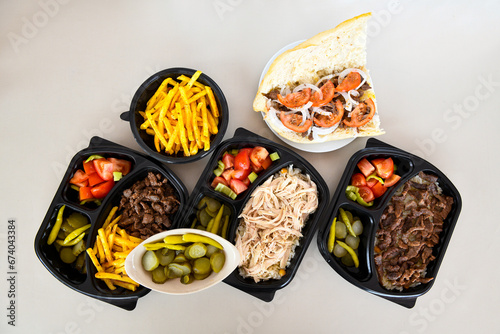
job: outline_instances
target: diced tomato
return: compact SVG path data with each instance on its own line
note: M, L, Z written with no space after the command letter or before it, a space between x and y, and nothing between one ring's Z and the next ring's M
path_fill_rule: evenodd
M361 198L367 203L373 201L375 198L374 194L370 188L366 186L362 186L358 187L358 192Z
M72 184L79 185L77 184L82 184L86 181L87 181L89 177L85 172L80 169L78 169L70 180L69 182Z
M387 190L387 188L378 181L377 181L373 187L371 187L371 189L375 198L377 198L383 195Z
M371 163L374 167L376 164L379 164L385 160L385 158L375 158L377 159L373 159L372 158Z
M307 103L309 100L311 96L311 88L307 88L300 91L293 93L291 93L283 97L279 93L277 96L279 101L284 105L289 108L297 108Z
M245 186L249 187L251 183L251 182L248 177L243 180L241 180L245 185Z
M234 161L234 165L235 169L245 170L250 168L250 150L242 149L241 149L236 156Z
M336 124L341 121L344 114L344 108L342 103L340 99L336 99L334 103L335 103L335 111L334 111L327 116L328 115L324 115L317 113L315 114L313 120L316 126L323 127L330 127Z
M215 189L218 184L221 183L226 186L228 186L228 182L225 179L225 178L218 176L219 177L215 177L211 184L211 187Z
M392 174L393 176L394 168L394 164L392 158L388 158L381 161L373 162L374 165L376 169L378 176L379 176L384 179L389 178Z
M265 169L262 166L258 167L257 167L252 164L251 165L251 170L257 174L261 172L263 170Z
M380 182L378 180L374 178L369 178L371 179L366 180L366 186L370 187L371 189L376 183Z
M103 180L108 181L113 179L114 164L108 160L104 158L99 158L101 159L95 159L93 160L94 166L95 169L98 174Z
M255 146L257 147L254 147L250 154L250 159L253 164L257 167L261 166L263 161L269 156L269 152L263 147L259 146Z
M89 175L88 183L91 187L101 183L104 182L105 182L95 171L94 173Z
M261 165L262 168L265 169L269 168L270 165L271 167L272 161L271 159L270 156L267 156L264 160Z
M103 198L110 192L113 187L115 183L113 179L110 180L102 183L91 188L91 192L94 197L95 198L99 199Z
M247 178L251 171L251 169L242 170L240 169L235 169L232 173L232 178L239 180L243 180Z
M229 169L224 170L222 174L221 174L224 179L229 183L230 179L231 180L233 176L233 170L234 172L233 168L229 168Z
M90 162L83 162L83 166L84 170L87 175L90 175L96 172L94 165L92 161L88 161Z
M130 172L131 168L131 162L127 160L114 158L108 158L108 161L112 163L113 165L113 172L121 172L123 176L127 175Z
M351 185L358 187L361 186L365 186L368 184L364 175L360 173L355 173L351 178Z
M234 166L234 162L235 158L232 154L226 153L223 155L222 162L224 163L225 169L230 168Z
M235 179L231 179L230 183L230 187L237 195L243 192L248 188L242 181Z
M394 173L389 177L385 179L384 187L390 187L396 184L401 178L400 176Z
M87 200L85 199L90 199L94 198L94 197L91 191L92 188L90 187L80 187L79 192L79 197L80 201Z
M365 158L362 159L362 160L358 162L357 166L361 172L365 177L367 177L374 172L375 172L375 167Z

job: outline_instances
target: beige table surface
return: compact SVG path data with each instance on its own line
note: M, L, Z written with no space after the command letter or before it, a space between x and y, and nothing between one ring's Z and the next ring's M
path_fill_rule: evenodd
M500 75L499 1L266 1L220 0L198 1L4 1L0 1L0 150L2 179L0 209L0 333L154 333L364 333L499 333L498 309L500 290L497 282L500 229L497 216L498 196ZM425 158L447 174L459 190L463 201L462 211L433 289L419 299L413 309L407 309L360 290L343 279L321 258L314 238L293 282L277 293L274 302L265 303L224 283L190 296L170 296L152 292L139 300L136 309L130 312L90 298L68 288L55 279L36 258L33 241L70 159L96 135L140 151L127 123L118 116L128 108L136 88L150 75L165 68L180 66L201 69L219 84L228 100L231 115L225 139L241 126L280 143L251 106L262 70L269 58L281 47L331 28L344 20L369 11L374 14L369 24L368 65L374 82L383 127L387 133L379 139ZM358 139L342 149L322 154L297 151L321 172L333 196L348 158L365 145L367 139ZM9 326L7 239L9 218L16 220L16 327ZM207 158L191 164L170 166L191 192L206 163Z

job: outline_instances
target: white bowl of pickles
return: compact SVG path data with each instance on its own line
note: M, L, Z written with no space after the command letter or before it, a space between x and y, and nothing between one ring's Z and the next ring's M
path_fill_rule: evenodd
M135 248L127 257L125 263L125 270L130 278L145 287L158 292L177 295L194 293L208 288L222 281L238 266L240 259L239 252L233 244L219 236L202 230L185 228L162 232L148 238Z

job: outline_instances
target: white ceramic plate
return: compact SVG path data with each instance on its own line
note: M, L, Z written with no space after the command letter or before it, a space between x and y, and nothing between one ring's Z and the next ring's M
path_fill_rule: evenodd
M265 121L268 126L275 135L283 141L289 145L303 151L317 153L328 152L336 150L341 148L347 145L352 142L356 138L349 138L341 140L331 141L326 142L322 143L313 143L309 144L297 143L289 140L283 137L276 133L272 127ZM272 63L279 55L288 50L296 46L305 41L306 40L301 40L289 44L282 48L273 55L266 65L264 69L261 74L259 81L259 86L262 81L264 77ZM264 119L265 114L261 113Z
M130 278L140 284L152 290L167 294L173 294L178 295L198 292L208 288L220 282L230 274L236 268L239 263L240 258L239 253L235 246L228 241L217 235L204 231L196 229L173 229L152 236L144 241L133 250L127 257L125 263L125 270ZM157 284L152 281L151 273L144 270L142 266L142 258L146 250L143 244L158 242L162 242L163 238L169 235L182 235L188 233L192 233L209 237L218 242L223 246L223 250L226 258L225 263L222 269L219 273L212 272L212 274L203 280L196 280L189 284L182 284L179 279L174 279L168 280L163 284Z

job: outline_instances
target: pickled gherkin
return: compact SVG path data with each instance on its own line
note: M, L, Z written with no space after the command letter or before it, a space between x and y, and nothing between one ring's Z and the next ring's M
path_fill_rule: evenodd
M231 220L232 210L229 205L214 198L205 196L197 203L195 215L192 219L192 228L194 228L208 231L221 236L227 240L227 233ZM222 207L222 213L220 211Z
M171 279L180 279L182 284L189 284L195 280L201 280L211 275L212 272L219 273L225 265L225 254L220 244L212 238L191 233L181 235L172 235L165 238L161 241L144 245L146 251L142 258L142 265L145 270L151 272L153 283L162 284ZM169 249L170 243L182 246L182 249L175 250ZM219 208L219 213L223 213L224 209L222 205Z

